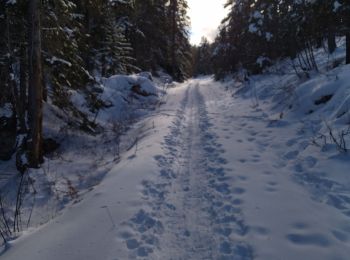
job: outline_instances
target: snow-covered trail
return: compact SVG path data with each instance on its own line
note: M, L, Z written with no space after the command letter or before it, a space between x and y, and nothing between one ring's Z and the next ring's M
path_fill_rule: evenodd
M102 183L88 194L83 201L71 206L60 216L40 229L29 233L12 243L11 248L0 257L5 260L14 259L42 260L105 259L109 260L126 259L262 259L266 260L289 259L348 259L350 251L350 221L344 209L350 209L350 205L331 203L314 196L306 186L300 184L308 171L322 165L316 157L308 156L301 161L295 160L300 150L305 149L305 138L298 131L298 125L286 125L271 121L263 111L252 107L249 100L231 97L220 84L208 79L192 80L179 87L170 90L167 102L154 117L145 120L150 125L135 149L125 155L120 163L114 167ZM337 185L333 185L334 197L339 200L348 194ZM314 178L314 185L327 186L325 180ZM312 180L308 179L304 182L309 184Z
M171 127L171 132L166 136L162 146L163 154L155 157L161 170L161 177L155 182L147 182L144 186L144 193L150 202L151 210L149 214L154 216L162 222L159 259L209 259L232 258L236 255L241 255L248 259L252 258L252 248L241 239L246 233L248 229L244 222L239 207L241 195L243 191L240 187L230 187L229 181L231 177L227 177L225 166L228 162L221 156L224 152L221 144L217 142L218 137L212 129L214 125L210 122L204 98L200 91L199 83L195 82L188 86L176 118ZM232 232L236 237L236 241L231 241L229 237ZM144 233L153 233L152 229Z

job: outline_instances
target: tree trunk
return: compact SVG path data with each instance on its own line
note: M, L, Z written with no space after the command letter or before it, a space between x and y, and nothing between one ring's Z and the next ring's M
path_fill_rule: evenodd
M321 48L323 43L323 37L319 36L317 37L316 38L316 48Z
M29 158L31 167L38 167L42 161L42 140L43 98L42 73L41 56L41 23L40 19L41 5L41 0L30 0L29 9L29 22L28 20L29 29L29 91L28 89L29 99L28 116L30 129L29 134Z
M25 133L27 129L26 128L26 117L25 115L27 107L27 55L27 50L24 44L24 42L21 46L20 55L20 86L19 101L18 114L20 130L20 133Z
M346 35L346 64L350 64L350 32L347 32Z
M327 40L328 42L328 50L330 54L334 52L337 46L336 43L336 39L335 34L333 30L331 30L328 34Z
M177 21L176 23L177 17L177 6L178 8L177 0L171 0L170 9L171 7L171 12L172 18L171 16L172 22L172 32L171 39L172 43L171 48L171 63L172 73L175 79L177 79L176 70L177 70L176 65L176 41L177 25Z

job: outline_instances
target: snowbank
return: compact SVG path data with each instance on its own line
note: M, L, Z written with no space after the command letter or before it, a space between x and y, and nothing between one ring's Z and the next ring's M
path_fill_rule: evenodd
M147 77L148 75L143 74L141 75L133 75L129 76L121 75L116 75L109 78L103 79L103 92L100 98L109 106L103 109L99 114L97 118L97 122L103 125L110 123L115 123L119 121L127 120L136 115L136 112L141 109L156 105L165 92Z
M147 72L139 75L117 75L101 80L101 85L94 86L97 98L103 105L94 108L85 93L80 90L69 90L69 100L73 108L62 108L55 106L51 100L44 104L44 119L43 132L45 138L51 138L60 144L59 148L51 153L45 155L45 161L40 169L29 169L24 181L29 188L23 201L21 211L21 217L24 221L28 221L28 228L35 228L47 222L58 215L64 207L72 203L80 202L80 196L98 184L118 161L123 153L134 145L144 130L150 127L142 122L141 117L150 114L158 105L165 93L161 80L156 78L152 81ZM20 176L16 169L16 156L12 156L12 160L5 162L0 161L0 195L6 207L6 213L9 220L13 218L16 201L16 194ZM86 120L94 123L97 130L92 132L82 131L81 125L86 124ZM0 117L11 117L10 105L6 104L0 111ZM30 182L35 179L35 183ZM0 247L2 242L0 237Z
M349 87L350 77L350 66L348 65L333 70L329 73L325 75L320 75L302 84L296 88L296 94L299 98L300 105L294 110L306 114L308 113L323 119L331 121L333 123L337 123L341 125L348 125L350 122L349 118L350 100L350 91Z
M104 105L102 108L97 111L92 111L90 105L88 104L83 92L69 89L70 99L73 105L86 115L92 121L103 127L108 127L111 125L122 124L138 116L138 114L145 114L141 111L155 106L160 100L165 93L163 85L163 84L157 77L153 82L153 76L149 73L145 72L137 75L115 75L109 78L103 78L100 85L96 87L100 93L98 97Z
M323 135L329 134L330 127L336 132L340 132L349 127L350 121L350 65L344 65L345 57L345 42L343 38L339 38L338 41L339 46L333 54L329 55L323 47L314 51L318 67L318 71L313 71L305 72L304 77L298 77L293 66L297 61L292 61L288 59L278 62L271 67L267 68L263 74L251 76L248 81L240 82L233 80L226 84L235 88L235 93L246 98L252 98L254 106L262 106L265 111L269 111L271 120L277 120L281 121L289 119L296 121L313 121L315 126L314 135L322 134Z
M139 85L143 91L150 95L157 95L159 91L157 87L151 82L151 80L144 76L132 75L133 76L120 75L116 75L109 78L103 80L103 84L105 88L106 95L103 96L108 98L111 91L113 92L117 91L124 94L129 94L133 87L137 85Z

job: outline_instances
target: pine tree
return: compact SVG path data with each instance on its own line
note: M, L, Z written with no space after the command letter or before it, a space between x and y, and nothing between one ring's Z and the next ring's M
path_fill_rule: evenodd
M46 76L44 81L49 83L52 92L58 96L64 96L68 88L78 89L84 88L92 79L87 71L83 60L82 53L85 49L81 43L84 36L81 32L82 24L82 15L78 13L77 7L73 1L67 0L45 0L43 6L44 13L43 16L43 58L45 66Z
M104 76L109 76L116 73L125 74L138 70L134 65L134 60L132 57L133 50L126 37L128 33L128 22L131 5L130 1L113 1L103 0L93 1L89 0L78 4L79 9L82 10L84 19L83 34L87 36L84 40L88 49L83 58L89 71Z
M135 59L137 60L137 66L143 70L155 72L162 67L165 68L167 61L167 45L169 44L166 38L168 28L167 25L167 13L166 0L136 0L134 4L133 15L132 13L131 24L128 36L134 50Z
M217 38L215 42L214 59L216 75L222 74L229 66L233 72L238 67L243 66L252 73L259 73L263 67L272 61L281 58L289 57L293 59L298 58L299 69L303 71L312 70L317 70L318 68L314 55L314 49L322 47L325 39L327 40L328 50L331 54L336 48L336 35L342 35L346 34L348 26L348 5L346 1L342 0L317 0L311 1L279 0L229 0L225 6L230 9L228 16L224 19L220 29L221 33ZM235 64L230 66L229 63ZM221 56L229 56L224 58Z
M173 75L176 80L182 81L188 77L189 77L189 73L191 64L191 47L189 41L189 19L187 15L187 10L188 6L186 0L170 0L169 9L168 7L169 26L170 30L169 31L169 58L168 71Z
M194 70L193 74L196 75L208 75L213 73L212 64L212 46L207 39L207 38L203 37L199 46L198 47L194 47L194 55L193 53L194 59L194 66L193 64L194 69L192 70Z
M77 121L79 128L84 124L93 125L79 108L75 107L70 98L71 90L78 91L85 96L92 111L104 105L98 99L98 92L94 86L101 76L106 77L116 74L126 74L138 71L137 67L153 71L164 69L173 75L178 80L185 80L191 74L192 58L191 47L189 43L189 20L187 16L187 2L183 0L151 0L147 1L133 0L18 0L16 1L0 1L0 30L4 33L0 40L0 107L10 105L13 111L12 126L14 145L17 133L27 135L20 147L19 159L27 151L33 167L37 167L42 162L42 138L43 102L49 102L68 113L74 121L73 126Z

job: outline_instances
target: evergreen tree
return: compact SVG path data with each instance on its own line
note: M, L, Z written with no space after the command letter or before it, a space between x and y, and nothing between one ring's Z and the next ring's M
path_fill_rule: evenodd
M167 39L164 37L167 33L167 29L166 23L167 19L166 8L166 0L136 0L134 6L134 11L132 16L130 29L128 37L129 37L134 51L135 58L137 61L137 66L143 70L156 72L159 68L167 66Z
M80 110L71 103L69 89L75 89L84 93L89 104L96 107L101 105L92 87L96 82L95 75L108 76L117 73L129 73L135 70L131 56L132 49L126 37L127 33L126 17L130 15L131 6L128 1L91 0L52 0L36 1L16 0L18 1L1 1L0 6L0 28L4 35L0 40L0 92L0 107L11 105L13 111L11 119L6 119L5 125L7 129L5 135L11 134L11 144L6 144L8 151L13 151L16 141L16 132L28 134L21 145L21 159L23 153L28 153L32 166L38 167L42 160L42 147L43 141L42 130L43 110L42 112L43 100L49 98L59 107L68 112L82 124L93 125ZM1 143L0 154L2 149L5 145Z
M169 61L167 69L176 80L182 81L188 77L189 77L189 73L191 64L191 47L189 41L189 19L187 15L187 10L188 6L186 0L171 0L168 8L169 26L169 38L168 42L169 46Z
M347 1L341 0L310 1L306 0L301 1L289 0L228 0L226 6L229 10L228 16L223 21L220 29L220 33L215 41L214 56L214 69L217 76L222 77L229 67L231 72L242 66L252 73L259 73L262 68L274 60L287 57L298 58L299 70L318 70L314 55L314 49L323 45L325 38L327 42L328 50L331 54L336 48L336 35L347 35L349 30L349 9ZM347 53L350 53L350 39L348 41Z
M134 1L129 30L127 35L131 42L137 63L137 66L144 70L147 70L155 72L159 69L164 69L177 80L182 81L188 77L191 71L192 59L191 47L189 43L189 19L187 15L188 6L185 0L138 0Z
M84 37L81 32L81 23L82 17L79 13L74 2L69 0L47 0L43 2L43 35L42 39L43 43L43 59L45 66L45 77L44 82L49 86L49 90L53 93L52 97L58 102L57 98L66 96L68 88L79 89L84 88L92 79L85 67L82 56L82 52L86 49L80 44Z
M196 75L208 75L213 73L212 66L212 46L209 42L205 37L203 37L199 46L198 47L194 47L194 52L193 56L194 60L194 66L193 70L194 70L193 74Z

